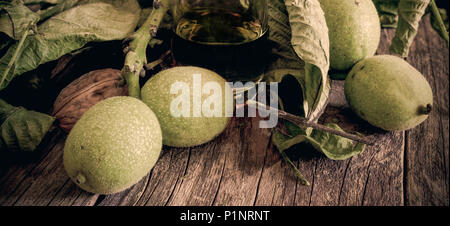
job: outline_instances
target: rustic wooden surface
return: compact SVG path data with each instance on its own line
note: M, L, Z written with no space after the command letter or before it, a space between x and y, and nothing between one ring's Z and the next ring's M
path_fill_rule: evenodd
M343 82L333 82L333 93L330 104L321 120L336 122L349 131L358 131L377 141L376 145L367 148L364 153L345 161L331 161L320 155L301 154L296 164L312 185L307 187L300 184L289 167L281 161L270 139L271 131L258 128L259 119L242 118L234 119L226 131L214 141L199 147L183 149L171 148L164 148L159 161L152 171L136 185L124 192L107 196L90 194L81 190L67 177L62 164L63 147L66 135L56 129L41 146L42 152L31 162L3 164L0 168L0 205L49 205L53 206L68 205L97 205L101 206L120 205L204 205L208 206L235 205L290 205L312 206L321 205L396 205L449 205L449 56L447 47L430 26L428 17L422 24L408 61L426 76L434 91L435 103L435 110L427 121L415 129L405 132L384 132L373 127L358 119L347 107L343 93ZM394 30L383 30L379 54L387 53Z

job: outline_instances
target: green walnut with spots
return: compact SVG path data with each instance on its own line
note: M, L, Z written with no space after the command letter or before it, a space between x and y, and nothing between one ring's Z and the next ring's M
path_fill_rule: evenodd
M324 13L329 30L330 48L330 67L336 70L343 71L351 69L353 65L363 59L374 55L380 42L381 28L379 17L376 8L371 0L319 0Z
M230 87L223 78L216 73L212 71L198 67L182 66L184 67L176 67L160 72L147 81L141 91L142 101L155 111L161 125L163 136L163 144L168 146L177 147L188 147L197 146L208 142L212 140L224 131L231 118L226 116L232 115L233 108L226 107L225 94L225 90ZM220 109L220 115L205 115L203 109ZM207 89L209 87L215 87L219 89L213 92ZM177 102L181 98L185 101ZM210 106L215 103L216 105Z
M415 127L425 121L428 117L433 107L433 95L431 87L423 75L412 66L399 57L386 55L381 55L368 58L355 65L347 77L345 84L345 93L348 103L357 115L371 124L382 129L389 131L396 131L407 130Z
M104 194L110 194L122 191L137 183L152 169L159 157L162 147L162 135L160 126L156 116L151 109L140 100L129 97L112 97L98 103L88 110L75 125L68 136L65 145L63 159L65 169L70 178L81 188L91 193Z

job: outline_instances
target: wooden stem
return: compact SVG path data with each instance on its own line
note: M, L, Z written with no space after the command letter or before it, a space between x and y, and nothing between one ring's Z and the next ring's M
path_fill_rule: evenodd
M317 123L307 121L306 119L283 111L279 111L278 113L279 117L283 119L291 122L299 126L304 126L312 128L318 130L333 134L361 143L369 145L373 145L375 144L371 141L363 137L357 135L351 134L328 127Z
M249 105L256 105L258 109L268 111L272 111L275 115L277 113L279 118L289 121L299 126L304 127L309 127L318 130L333 134L361 143L369 145L374 145L374 143L366 138L357 135L351 134L328 127L320 124L308 121L307 119L302 117L291 114L287 112L270 107L253 100L248 100L247 103Z

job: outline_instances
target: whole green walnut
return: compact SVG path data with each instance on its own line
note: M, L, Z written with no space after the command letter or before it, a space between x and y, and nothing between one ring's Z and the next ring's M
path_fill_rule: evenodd
M385 55L367 58L355 65L347 77L345 84L345 93L348 103L357 115L374 126L390 131L397 130L407 130L415 127L425 121L430 113L433 105L433 94L430 85L422 74L404 60L398 57Z
M212 140L224 131L230 120L229 114L234 109L226 108L225 91L229 86L223 78L214 72L203 68L183 66L184 67L176 67L160 72L147 81L141 91L142 100L153 110L158 118L161 125L163 137L163 144L175 147L190 147L200 145L208 142ZM215 103L214 110L219 110L219 116L205 116L203 110L205 107L209 109L209 105ZM206 94L204 90L206 86L211 85L220 89L219 93L211 94L210 89ZM198 96L197 109L194 102L196 91ZM185 103L180 103L175 101L182 99L185 97ZM173 89L177 86L185 90ZM196 79L196 75L199 83L194 85ZM182 105L181 109L178 105Z
M354 64L367 57L373 56L376 52L380 41L381 31L381 27L379 17L376 8L371 0L319 0L324 13L329 31L330 47L330 65L332 69L343 71L350 69Z
M124 190L135 184L149 173L159 157L162 147L162 135L159 123L155 115L149 107L139 100L131 97L112 97L98 103L88 110L75 125L69 134L65 144L63 159L65 169L70 178L81 188L91 193L104 194L116 193Z

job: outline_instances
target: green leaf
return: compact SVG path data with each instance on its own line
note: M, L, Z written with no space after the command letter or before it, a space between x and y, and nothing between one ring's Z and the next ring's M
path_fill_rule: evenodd
M5 82L0 85L0 90L6 87L9 82L16 76L32 70L44 63L55 60L67 53L80 49L89 42L97 42L123 39L133 32L138 22L140 13L140 6L136 0L125 0L121 1L105 0L80 5L65 11L43 22L38 28L38 33L28 37L25 41L14 66L6 76ZM17 43L9 48L7 52L0 60L0 76L6 71L7 66L17 47Z
M33 12L24 5L17 1L13 1L13 2L1 8L0 13L0 31L8 35L11 39L19 40L22 36L25 30L29 30L31 25L35 25L39 20L39 15Z
M395 28L397 27L398 17L398 8L399 0L373 0L374 3L377 9L382 27L389 28Z
M292 134L292 128L288 134L284 134L277 130L272 136L272 140L279 150L281 152L285 151L297 144L306 142L310 144L317 150L321 152L328 158L334 160L344 160L350 158L363 152L365 148L365 145L359 143L354 146L354 142L346 138L324 132L318 130L314 130L308 135L299 128ZM338 130L343 131L338 125L330 123L325 126ZM293 124L289 125L292 126Z
M292 36L291 33L291 29L287 12L286 7L283 0L274 0L269 2L268 8L269 10L269 19L268 23L270 28L268 38L272 47L272 56L271 61L265 71L265 80L268 82L276 82L281 83L285 77L290 76L296 79L302 90L300 96L291 96L288 98L295 99L291 103L297 103L302 109L305 104L304 99L305 69L305 64L295 52L290 41ZM300 93L293 89L293 93ZM302 116L306 115L303 112Z
M330 159L335 160L344 160L350 158L363 152L365 148L365 144L357 143L355 146L353 141L336 135L324 132L318 130L314 130L309 138L307 137L308 141L317 149L321 151L324 154ZM338 130L343 131L338 125L331 123L325 126Z
M328 29L323 11L318 0L286 0L285 3L292 31L292 35L291 42L295 52L305 63L305 75L304 96L307 104L304 107L306 117L310 120L317 120L323 112L326 106L331 87L328 75L329 65L329 44Z
M272 50L273 59L268 68L267 69L267 75L272 81L280 82L285 74L293 73L299 77L304 77L304 71L305 65L304 61L300 59L293 49L290 41L292 36L291 29L289 22L289 18L283 0L274 0L269 2L268 8L269 10L269 19L268 23L270 28L269 31L269 39L273 47Z
M274 46L272 51L275 56L266 73L267 81L281 82L287 76L294 76L300 84L303 91L303 105L306 116L311 120L317 120L325 109L330 91L330 84L328 76L329 64L329 49L328 30L322 10L318 1L314 0L290 0L282 1L277 0L269 2L269 24L270 28L269 39ZM297 144L305 142L312 144L315 148L323 153L330 159L345 159L362 152L364 146L360 144L353 148L353 142L345 138L313 130L311 128L303 129L289 122L284 122L288 134L284 134L275 129L272 139L277 148L282 152ZM331 124L331 128L339 128L337 125Z
M59 3L66 0L23 0L24 4L40 4L42 3L55 4Z
M414 40L418 30L419 24L431 0L400 0L398 8L399 8L399 19L397 28L395 36L393 40L390 48L392 53L398 54L403 57L407 57L409 54L409 49L412 44Z
M63 0L61 1L60 1L55 5L47 8L43 10L39 10L37 13L39 14L41 22L45 20L50 17L67 10L77 5L83 3L79 1L67 0Z
M5 48L6 48L10 45L12 44L12 39L8 38L5 34L5 36L1 36L0 34L0 52ZM1 52L0 54L0 58L2 56Z
M0 150L9 150L34 151L38 145L39 145L53 123L55 119L48 115L33 111L29 111L20 107L14 107L8 104L4 101L0 99Z
M437 6L432 3L433 7L430 7L433 13L431 15L431 24L434 30L436 30L443 39L447 42L447 47L449 44L448 40L449 34L449 20L446 9L441 9L437 8Z
M285 0L284 3L280 0L275 0L269 2L269 26L270 28L269 39L274 46L272 51L274 58L266 72L266 80L269 82L281 82L285 76L289 75L295 77L302 89L303 96L298 98L303 108L306 117L312 120L317 120L325 108L330 90L330 83L327 73L329 69L329 47L328 30L323 12L317 0Z

